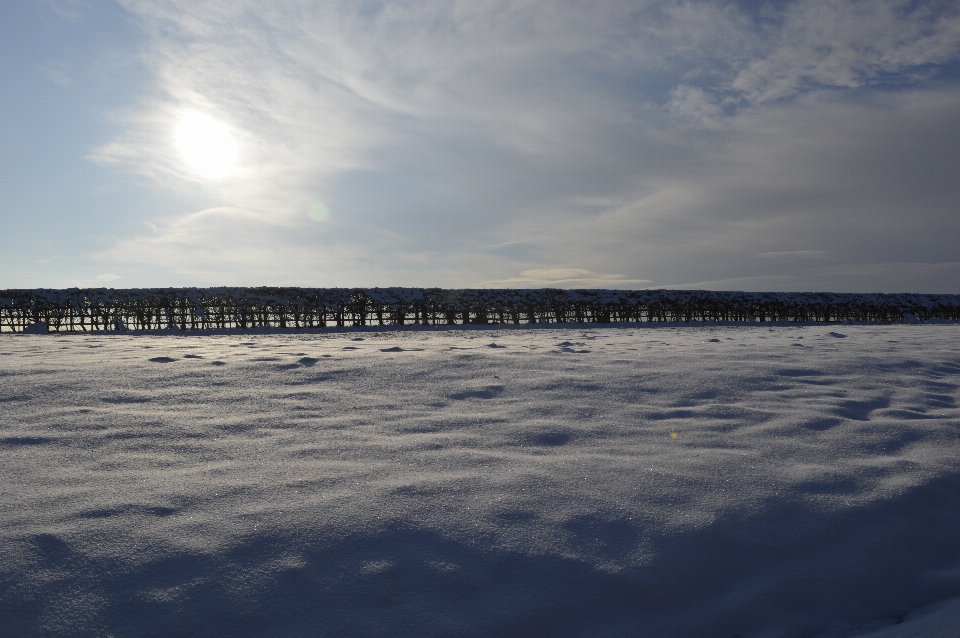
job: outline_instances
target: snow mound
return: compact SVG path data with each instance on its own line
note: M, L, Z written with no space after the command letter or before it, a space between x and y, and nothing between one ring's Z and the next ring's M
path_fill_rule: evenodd
M26 334L48 334L49 330L48 326L42 322L35 322L25 328L23 332Z
M899 624L866 634L859 634L856 638L957 638L960 634L960 597L926 607L910 614Z

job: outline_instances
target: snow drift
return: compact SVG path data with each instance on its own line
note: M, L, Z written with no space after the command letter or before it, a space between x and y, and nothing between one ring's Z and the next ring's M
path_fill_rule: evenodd
M0 633L13 636L715 636L814 637L879 631L888 638L914 625L912 612L960 596L960 356L955 325L466 330L238 336L127 335L7 335L0 339L0 462Z

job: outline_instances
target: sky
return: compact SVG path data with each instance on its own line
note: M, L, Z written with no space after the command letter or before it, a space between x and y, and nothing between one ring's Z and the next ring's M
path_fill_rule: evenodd
M0 288L133 287L243 285L621 288L960 293L960 5L952 1L798 0L789 2L470 0L185 1L14 0L0 3Z

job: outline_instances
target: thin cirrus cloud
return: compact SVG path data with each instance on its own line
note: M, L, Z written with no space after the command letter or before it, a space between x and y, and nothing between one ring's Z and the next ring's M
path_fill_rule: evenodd
M537 288L544 287L567 288L605 288L609 289L622 288L645 288L652 282L648 280L629 279L621 275L595 273L584 269L568 268L551 268L549 269L533 269L521 272L519 276L506 279L483 282L484 287Z
M152 77L142 96L113 114L122 130L90 153L99 166L145 178L153 187L185 194L193 207L148 218L154 230L125 235L91 256L99 266L133 283L622 287L960 291L957 277L960 186L960 88L956 72L960 50L960 14L952 2L801 0L778 5L695 2L337 2L125 2L121 3L145 34L142 58ZM214 179L195 172L178 152L175 132L185 113L203 113L237 134L236 166Z

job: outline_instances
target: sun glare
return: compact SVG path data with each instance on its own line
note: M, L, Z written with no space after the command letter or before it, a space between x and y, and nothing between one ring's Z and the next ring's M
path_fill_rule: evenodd
M205 114L197 112L189 112L182 119L177 131L177 145L184 159L190 168L205 178L218 179L228 176L236 168L238 145L235 137L227 125Z

